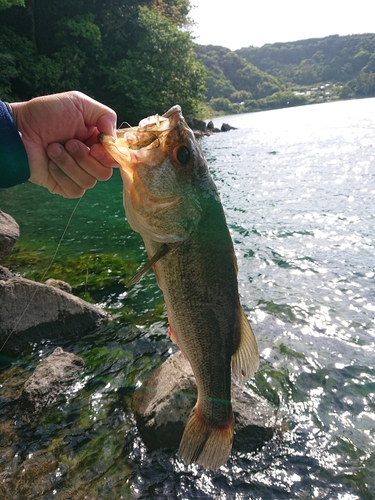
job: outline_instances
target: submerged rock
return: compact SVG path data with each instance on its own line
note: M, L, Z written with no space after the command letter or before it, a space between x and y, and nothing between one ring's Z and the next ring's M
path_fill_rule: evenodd
M51 355L42 360L31 376L26 382L21 397L21 403L23 407L33 411L37 411L53 403L59 395L67 393L79 379L81 373L85 364L83 359L72 353L64 352L62 348L58 346Z
M140 434L145 444L150 450L169 447L178 447L189 415L196 401L197 391L194 376L188 361L181 352L177 353L166 360L135 392L133 398L133 409ZM251 391L233 383L232 388L232 402L235 419L235 436L233 449L239 451L250 452L258 449L278 431L283 428L283 422L268 402Z
M20 234L19 230L19 226L17 222L10 215L5 213L0 210L0 260L12 252L14 245L18 239Z
M37 342L43 339L56 339L64 335L77 333L83 334L97 327L107 318L107 314L100 308L88 303L83 300L60 289L15 276L5 280L0 280L0 349L5 343L4 352L16 354L32 342Z

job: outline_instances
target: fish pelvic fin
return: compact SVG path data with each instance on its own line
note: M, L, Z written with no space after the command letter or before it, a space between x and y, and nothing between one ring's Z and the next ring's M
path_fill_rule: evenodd
M248 320L244 312L241 307L240 326L240 338L239 345L236 351L232 356L231 365L233 377L242 384L249 380L256 372L259 366L259 357L256 339Z
M170 246L164 243L160 247L153 257L134 275L129 281L126 285L126 289L140 282L142 279L152 267L154 264L168 253L170 249Z
M188 465L195 462L209 470L218 468L226 463L230 455L234 437L234 417L232 411L230 420L226 425L216 426L209 423L205 418L201 416L197 404L193 409L187 422L181 441L178 454L181 459Z

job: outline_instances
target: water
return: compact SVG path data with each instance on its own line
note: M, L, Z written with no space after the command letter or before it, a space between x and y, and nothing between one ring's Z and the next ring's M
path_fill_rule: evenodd
M144 257L141 239L129 230L123 216L119 175L88 192L80 203L58 254L54 277L71 278L76 292L111 309L117 319L84 338L66 338L63 347L84 357L87 367L79 389L31 424L16 419L11 401L39 358L57 346L48 341L0 373L0 411L2 415L1 445L0 479L14 488L14 498L132 498L311 499L366 499L375 498L375 286L374 242L375 234L375 98L233 116L215 120L219 126L224 120L239 129L202 139L201 145L219 189L238 258L241 301L253 325L261 355L261 369L249 385L287 415L289 430L281 437L275 437L257 453L233 453L227 465L210 473L197 466L184 466L176 455L176 450L148 451L141 442L130 409L131 392L175 349L166 335L167 325L160 292L151 274L128 295L122 285ZM30 184L0 193L0 209L13 215L21 225L20 251L10 258L8 265L29 276L39 277L54 251L75 203L55 197Z

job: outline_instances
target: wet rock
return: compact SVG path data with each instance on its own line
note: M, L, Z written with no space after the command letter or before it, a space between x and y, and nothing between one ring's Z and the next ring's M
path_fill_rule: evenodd
M215 127L213 121L209 121L207 125L207 129L209 132L216 133L221 132L221 130L220 129Z
M190 128L195 131L199 131L204 133L207 132L207 129L205 121L197 119L197 118L190 116L186 116L188 117L185 117L187 123Z
M140 434L145 444L150 450L169 447L178 447L190 412L196 401L197 392L194 376L189 363L182 353L178 352L166 360L133 395L133 409ZM236 384L232 384L232 401L235 418L235 437L233 449L239 451L250 452L258 449L278 431L282 429L283 423L269 403L248 389L244 389Z
M63 480L62 474L63 468L51 453L42 450L38 450L33 453L29 453L22 462L20 456L16 454L13 466L15 470L6 470L4 477L0 484L0 498L7 500L11 500L53 498L54 496L53 489L56 489Z
M49 286L54 287L58 289L62 290L68 293L72 293L72 287L66 282L61 280L50 278L45 281L45 284Z
M66 352L60 347L57 347L51 355L42 360L31 376L26 382L21 397L21 406L32 411L37 411L55 402L58 396L67 393L79 379L85 363L83 359L72 353Z
M5 343L3 353L16 354L27 347L30 343L39 341L43 339L57 339L68 334L83 334L93 329L106 320L107 315L102 309L57 288L15 276L5 281L0 279L0 348Z
M14 245L18 239L20 234L19 230L19 226L17 222L9 215L5 213L0 210L0 261L6 256L11 253Z
M235 130L236 128L231 126L231 125L224 123L223 123L221 127L221 131L224 132L230 131L231 130Z

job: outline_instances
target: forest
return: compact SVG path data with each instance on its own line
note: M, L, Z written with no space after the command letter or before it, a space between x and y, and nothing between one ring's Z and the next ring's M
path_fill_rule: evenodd
M192 5L190 0L0 0L0 95L3 100L13 101L30 99L34 96L74 89L80 90L115 109L121 122L125 121L134 124L147 115L163 112L178 102L186 113L199 117L271 109L336 99L345 99L375 96L375 34L342 36L334 35L323 38L245 48L233 51L221 46L204 46L195 44L192 34L192 22L189 16Z
M294 42L267 44L262 47L249 47L240 49L233 52L223 47L215 46L197 46L198 59L203 62L207 69L207 100L213 110L227 114L269 109L342 99L369 97L375 97L375 34L341 36L335 35L319 39L302 40Z
M370 73L375 71L375 34L364 34L362 35L352 35L344 36L334 35L318 39L299 40L294 42L267 44L259 48L251 46L237 50L237 54L264 71L281 80L286 84L305 85L313 86L323 82L339 83L344 84L356 78L360 72Z
M196 58L195 45L189 31L190 0L0 0L0 95L3 100L26 100L34 96L74 89L80 90L115 109L119 118L133 124L145 116L166 111L171 106L179 102L186 114L196 114L205 98L206 69Z

